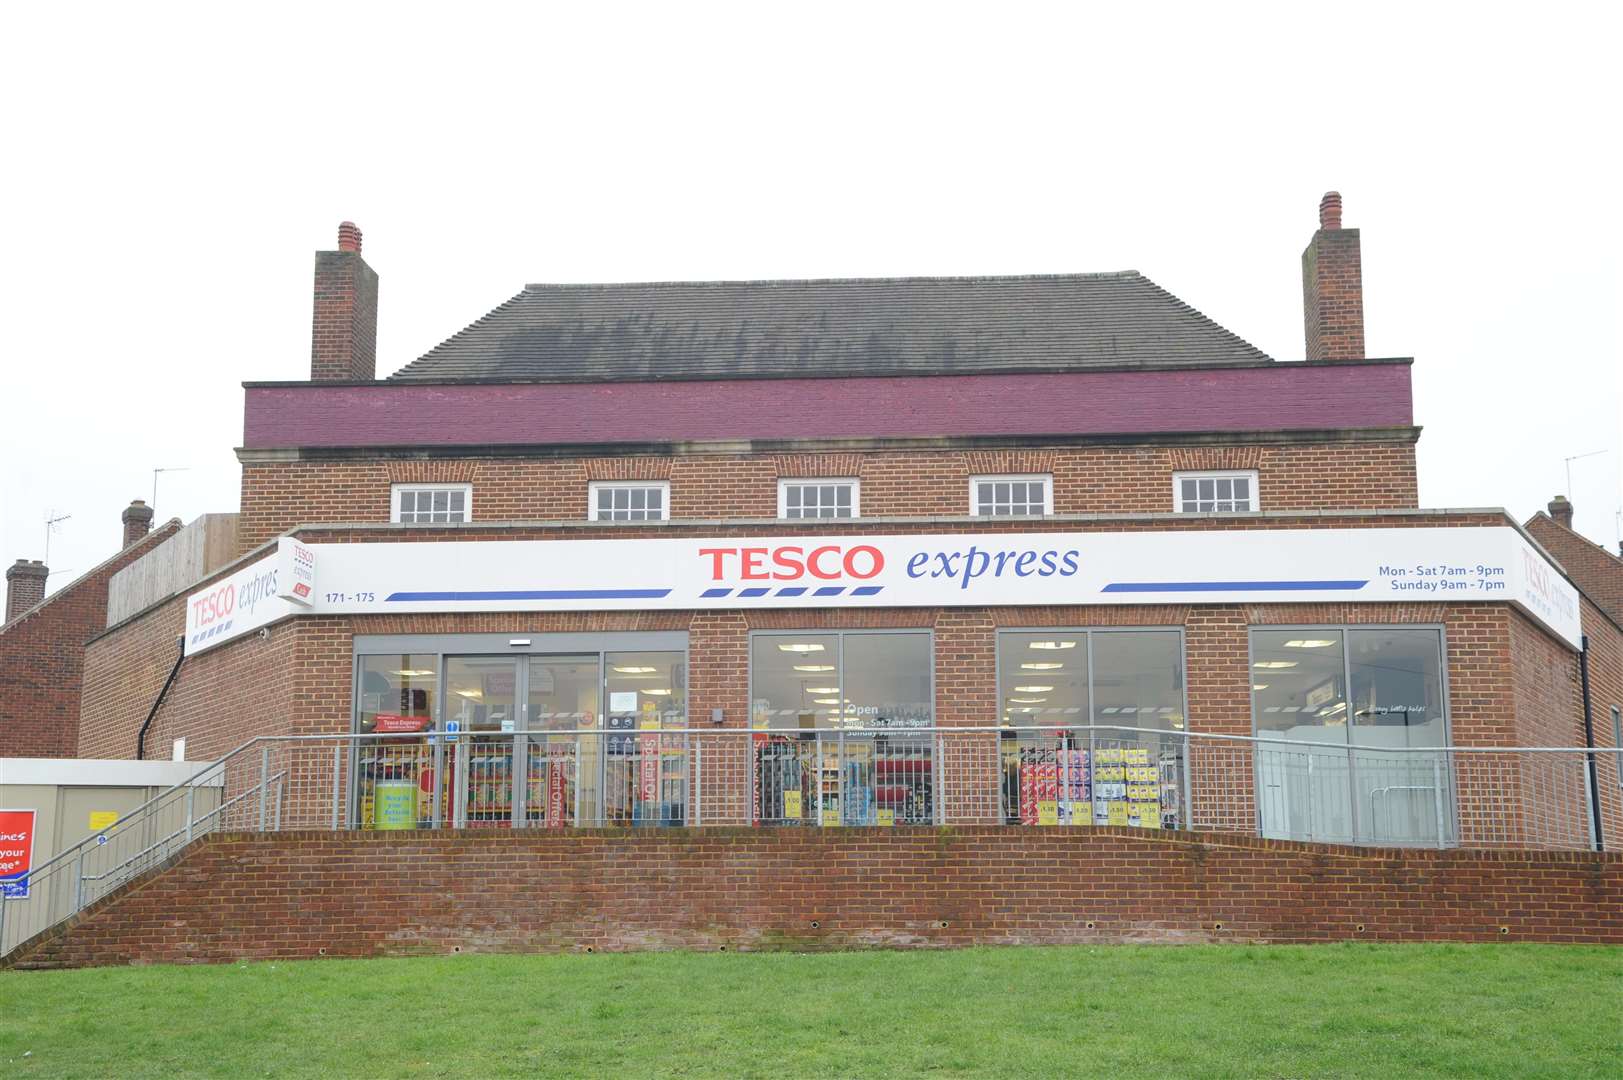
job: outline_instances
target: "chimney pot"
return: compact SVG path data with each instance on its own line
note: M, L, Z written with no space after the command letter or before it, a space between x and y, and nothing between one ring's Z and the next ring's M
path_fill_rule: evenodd
M18 559L6 572L7 592L5 621L9 623L19 615L42 602L45 597L48 569L41 560Z
M1568 529L1572 529L1574 509L1573 505L1565 495L1557 495L1549 502L1547 507L1549 515L1554 521Z
M362 249L362 232L353 222L345 221L340 223L338 231L338 251L361 253Z
M1319 210L1320 228L1326 230L1337 230L1341 229L1342 199L1340 193L1335 191L1325 192L1321 200Z
M123 526L123 547L128 547L148 534L154 517L154 510L142 500L137 499L132 501L122 514L121 519Z

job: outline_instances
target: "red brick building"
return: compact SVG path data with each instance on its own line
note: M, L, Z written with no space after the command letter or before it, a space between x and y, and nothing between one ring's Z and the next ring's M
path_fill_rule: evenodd
M217 757L257 735L401 732L415 741L346 758L346 821L378 821L378 782L421 783L416 816L426 823L1102 824L1239 830L1273 837L1401 844L1583 846L1623 831L1616 757L1552 768L1525 756L1445 755L1441 747L1613 746L1606 710L1623 701L1617 612L1567 581L1565 556L1498 510L1419 508L1409 359L1365 358L1359 241L1332 192L1303 257L1306 359L1280 363L1135 272L1024 277L530 286L388 379L375 379L376 277L352 224L317 258L311 381L246 385L238 561L99 634L88 645L78 752L85 757L161 753L184 737L190 757ZM425 777L451 733L492 749L470 775ZM638 777L653 730L709 737ZM154 713L183 635L186 656Z
M85 644L107 628L107 589L112 576L172 536L180 528L178 521L169 521L152 531L153 510L138 499L122 512L122 543L118 553L46 597L49 568L40 560L19 560L5 572L7 588L5 622L0 625L0 757L74 757L77 753Z

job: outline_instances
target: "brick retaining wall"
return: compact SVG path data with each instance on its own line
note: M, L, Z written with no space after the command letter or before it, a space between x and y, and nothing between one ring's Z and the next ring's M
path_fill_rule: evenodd
M1210 834L1155 833L1126 829L842 829L577 830L488 833L297 833L213 836L198 843L167 868L128 886L6 959L18 967L427 953L692 948L801 949L1105 942L1404 940L1623 942L1623 854L1359 849Z

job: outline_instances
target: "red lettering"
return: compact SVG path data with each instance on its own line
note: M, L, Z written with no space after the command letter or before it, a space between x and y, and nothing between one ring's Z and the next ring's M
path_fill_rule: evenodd
M235 605L235 586L229 584L201 597L192 604L194 617L199 626L206 625L231 613Z
M699 550L699 556L711 556L713 561L712 570L712 580L721 580L724 573L724 560L727 555L737 555L737 548L708 548Z
M804 555L801 547L782 547L773 550L773 562L777 570L772 574L773 580L797 580L804 575L804 565L800 557Z
M874 577L882 570L884 563L883 554L876 548L869 545L860 545L850 550L845 556L843 563L845 573L853 578L866 579ZM856 557L864 552L869 556L870 566L866 573L859 572L856 568Z
M827 572L820 567L820 557L827 553L832 553L837 557L841 550L836 546L824 546L812 550L807 558L806 567L811 576L825 580L831 580L839 577L839 571Z
M768 551L766 548L741 548L740 552L741 558L741 568L740 577L745 580L763 580L769 576L763 568L762 562Z

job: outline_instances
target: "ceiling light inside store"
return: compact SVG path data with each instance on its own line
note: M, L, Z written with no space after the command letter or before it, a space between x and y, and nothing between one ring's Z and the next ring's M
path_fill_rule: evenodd
M1293 639L1285 642L1283 647L1300 648L1320 648L1333 646L1339 643L1334 639Z
M1049 699L1045 697L1009 697L1007 700L1011 702L1025 704L1036 704L1045 702Z
M1063 662L1025 662L1020 665L1023 670L1058 670L1064 667Z
M1263 683L1252 684L1252 691L1261 691L1269 688L1269 684Z
M1077 641L1037 641L1029 643L1029 647L1033 649L1046 650L1057 650L1070 649L1076 647Z
M639 692L653 696L668 696L672 694L671 688L647 688Z
M1298 666L1298 662L1294 661L1274 660L1267 660L1254 663L1253 667L1259 669L1288 669Z
M396 676L415 678L430 678L435 677L436 673L433 669L400 669L387 672Z
M830 687L809 687L805 688L806 692L816 694L838 694L841 690L837 685Z
M619 674L636 675L657 673L658 669L654 667L642 666L615 666L611 669Z
M825 697L823 698L814 698L813 702L817 704L828 705L839 705L840 701L837 697L833 698Z
M1014 690L1021 693L1045 693L1053 690L1055 686L1049 685L1025 685L1021 686L1015 686Z
M482 690L476 689L456 689L451 692L463 697L473 699L480 699L483 697Z
M778 645L777 648L781 651L801 654L825 651L825 645L818 643L788 643Z
M823 673L835 671L836 665L809 664L807 665L794 665L792 669L798 672L813 673Z

